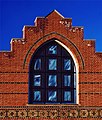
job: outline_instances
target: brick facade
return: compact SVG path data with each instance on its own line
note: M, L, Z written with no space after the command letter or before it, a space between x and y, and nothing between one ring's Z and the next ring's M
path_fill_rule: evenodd
M38 118L42 120L47 119L55 119L55 118L59 120L75 120L73 119L83 120L83 119L87 120L102 119L102 63L102 53L99 53L95 51L95 41L93 40L84 40L84 31L83 27L73 26L72 25L72 19L68 18L65 18L59 13L55 10L45 17L37 17L35 21L35 26L24 26L23 31L23 38L16 39L12 39L11 42L11 51L0 52L0 118L6 119L10 118L14 120L14 119L18 118L19 120L22 119L28 119L29 117L29 120L36 119ZM28 94L29 72L29 66L30 60L35 50L41 45L45 42L52 39L52 38L56 38L58 40L67 47L68 47L73 54L77 62L78 68L78 104L74 105L63 105L65 104L51 106L53 105L28 105Z

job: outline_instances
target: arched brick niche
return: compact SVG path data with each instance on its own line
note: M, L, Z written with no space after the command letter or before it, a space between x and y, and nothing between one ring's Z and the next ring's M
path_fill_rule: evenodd
M64 45L65 45L67 49L68 48L70 50L74 57L77 61L77 62L82 70L83 68L84 70L85 63L84 65L84 60L81 53L80 52L76 45L67 38L60 34L56 32L52 32L52 33L46 35L37 40L30 48L26 54L23 65L23 68L28 67L30 62L31 57L36 49L42 45L44 43L52 39L54 39L60 42L57 42L63 46Z
M35 71L35 74L39 74L38 73L43 75L44 77L46 73L46 77L48 75L47 74L46 71L44 75L42 74L45 70L40 71L36 70L38 71L34 70L34 62L35 60L33 59L43 58L38 60L40 60L40 66L42 66L42 69L45 69L45 67L48 72L48 69L46 66L48 66L48 62L46 65L44 62L44 61L48 61L48 57L49 55L50 59L53 58L57 58L58 62L58 64L56 65L60 66L57 71L49 71L50 72L54 73L60 71L60 76L61 76L65 77L61 74L63 74L63 72L66 72L63 70L62 70L64 66L63 67L63 63L62 61L64 60L65 56L63 56L61 55L65 53L62 52L62 49L66 51L68 55L66 55L66 58L69 56L71 56L68 58L72 60L70 61L74 61L70 64L74 64L72 66L74 67L70 68L74 70L69 71L69 73L74 74L71 76L71 79L74 79L70 81L74 81L70 84L75 84L75 94L74 96L74 92L72 92L73 96L72 98L73 100L71 101L69 101L69 103L72 102L70 103L78 104L79 102L79 95L78 97L79 92L78 89L79 85L78 87L79 79L79 66L78 62L76 58L68 47L64 44L55 38L52 39L47 41L42 44L38 47L37 48L33 54L29 64L29 87L30 85L29 91L33 91L32 92L34 91L30 89L33 87L31 87L33 83L34 71ZM56 52L56 55L57 56L48 54L45 52L49 51L48 50L48 46L49 46L50 46L50 44L54 45L53 44L57 46L55 47L59 47L56 50L57 53L59 50L60 54L58 52L58 56ZM38 52L41 47L43 47L41 52L40 51L38 55L37 53L37 57L35 53L37 52L37 50ZM32 99L31 98L35 96L29 94L30 98L29 96L30 101L32 101ZM44 55L39 56L41 55L39 55L43 50L46 51L42 53ZM61 80L60 79L61 78L57 78L58 80L56 83L56 85L59 80L60 80L60 81L62 81L62 79ZM47 93L40 92L43 93L44 95ZM76 97L74 101L74 97L75 95ZM67 70L66 73L67 75L68 73L68 72ZM45 77L42 79L46 79L47 78ZM46 103L45 101L46 101L45 99L44 102L42 103ZM61 83L61 84L65 84L62 82ZM60 100L61 104L62 103L61 101L63 100ZM30 104L33 103L33 102L30 102ZM43 60L43 64L41 61ZM47 55L47 57L43 57L46 56ZM76 81L75 83L73 82ZM36 87L35 88L37 91ZM47 43L48 45L47 47ZM45 53L47 54L45 55ZM61 67L60 65L61 63ZM40 67L39 69L41 69ZM74 73L75 71L75 75ZM48 81L47 79L46 81ZM59 48L61 49L58 49Z

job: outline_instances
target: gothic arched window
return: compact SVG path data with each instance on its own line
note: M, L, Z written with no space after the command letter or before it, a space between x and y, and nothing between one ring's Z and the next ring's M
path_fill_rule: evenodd
M47 42L39 47L33 55L30 63L29 72L29 104L35 104L40 103L44 104L59 103L61 104L76 103L76 74L75 65L73 60L71 56L66 49L65 49L55 41L49 41L51 42Z

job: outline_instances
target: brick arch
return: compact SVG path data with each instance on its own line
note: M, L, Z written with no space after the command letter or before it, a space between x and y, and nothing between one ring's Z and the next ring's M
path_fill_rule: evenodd
M34 43L30 48L26 54L25 58L24 59L23 66L23 70L26 66L28 69L27 65L28 67L32 56L37 48L41 46L41 45L49 40L53 39L54 38L63 44L67 47L69 48L67 49L71 49L70 50L73 54L76 59L77 59L79 65L83 70L84 68L85 64L84 66L84 61L82 56L79 50L75 44L67 38L61 34L60 34L56 32L51 32L53 33L50 33L42 37L36 41Z

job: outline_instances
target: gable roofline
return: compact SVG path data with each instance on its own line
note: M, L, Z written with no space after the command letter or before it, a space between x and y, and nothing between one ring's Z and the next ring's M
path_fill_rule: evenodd
M57 10L53 10L53 11L49 13L49 14L44 17L36 17L34 21L35 24L37 20L39 18L46 18L47 17L54 12L55 12L64 19L64 16L60 14ZM71 18L65 18L68 19L73 19Z
M51 14L51 13L55 12L60 16L63 18L64 18L64 16L60 14L57 10L54 10L51 12L46 16L45 17L45 18Z
M46 18L44 17L36 17L34 21L35 24L37 20L39 18Z

